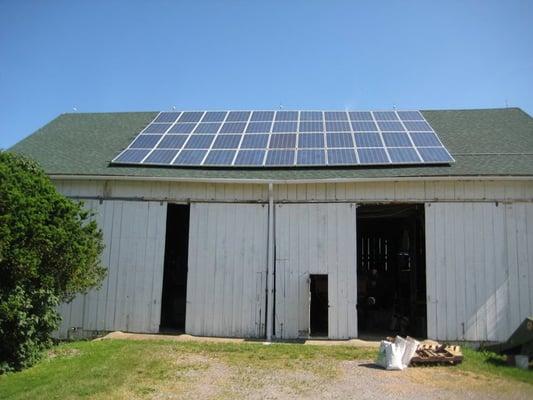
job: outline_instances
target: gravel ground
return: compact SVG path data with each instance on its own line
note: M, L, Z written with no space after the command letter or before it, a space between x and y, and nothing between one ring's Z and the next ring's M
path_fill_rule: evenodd
M307 360L279 368L258 368L246 364L230 365L218 358L197 354L182 354L173 361L176 371L174 376L154 388L149 398L160 400L175 399L324 399L368 399L372 400L393 399L419 400L426 399L457 399L488 400L505 398L505 400L524 399L533 399L533 386L515 381L510 381L467 373L451 367L412 367L402 371L386 371L376 366L371 360L367 361ZM102 339L131 339L135 340L158 339L167 339L179 341L199 341L229 343L243 343L243 339L207 338L199 338L186 335L148 335L114 332ZM309 345L322 344L332 345L379 346L379 342L353 341L321 342L307 341ZM138 398L132 392L124 393L124 398Z
M154 394L154 399L267 399L407 399L411 400L434 399L472 399L487 400L504 398L508 400L533 398L533 389L530 385L487 378L455 371L453 367L409 368L403 371L386 371L376 367L371 361L343 361L330 365L331 374L316 371L317 365L303 364L302 368L273 370L259 370L245 367L241 368L231 367L218 360L196 355L176 360L176 365L190 365L194 368L178 368L176 384L160 387Z

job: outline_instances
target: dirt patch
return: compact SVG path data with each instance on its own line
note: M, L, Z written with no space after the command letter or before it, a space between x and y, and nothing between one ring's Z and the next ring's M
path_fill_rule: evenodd
M240 365L229 365L222 360L201 355L177 357L175 361L175 383L159 386L156 393L148 397L154 399L182 399L191 398L214 399L251 399L362 399L379 400L387 398L416 400L435 399L460 399L487 400L504 398L508 400L533 398L533 388L529 385L492 378L491 379L461 372L446 367L426 368L410 368L404 371L386 371L378 368L370 361L329 361L311 360L303 362L296 367L271 369L253 366Z
M192 341L196 342L217 343L234 343L257 342L263 342L263 340L257 340L234 338L208 337L194 336L187 334L175 334L171 335L167 334L153 334L131 333L115 331L96 339L94 341L113 339L144 340L169 340L181 342L188 342ZM350 339L348 340L306 340L299 342L305 345L336 346L370 347L375 348L379 347L379 341L370 341L358 339Z
M53 359L57 357L66 358L70 358L75 357L81 354L81 353L78 349L68 348L53 348L47 351L47 358L49 359Z

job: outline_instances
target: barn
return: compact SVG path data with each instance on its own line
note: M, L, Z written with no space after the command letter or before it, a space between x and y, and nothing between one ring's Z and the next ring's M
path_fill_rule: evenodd
M103 260L109 271L103 286L59 307L63 319L59 337L119 330L133 332L185 332L193 335L258 338L282 340L314 337L334 339L363 338L398 333L441 340L488 341L505 340L524 318L533 314L533 119L519 108L498 109L364 112L318 112L296 111L74 113L61 115L10 149L31 156L41 164L60 192L93 210L106 242Z

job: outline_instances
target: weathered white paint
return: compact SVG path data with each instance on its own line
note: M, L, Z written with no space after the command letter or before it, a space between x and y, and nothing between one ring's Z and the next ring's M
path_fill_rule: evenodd
M290 338L307 337L309 333L309 274L328 274L329 316L328 314L329 339L343 339L357 337L357 311L356 307L357 295L356 270L357 262L356 255L356 205L348 203L326 203L322 204L280 204L276 205L275 222L276 266L276 305L275 310L276 338Z
M429 203L426 207L426 225L428 320L428 337L443 340L468 340L483 341L506 340L525 317L533 315L533 238L533 203L500 204L492 203Z
M135 332L157 332L159 328L164 255L166 215L166 204L153 202L102 201L85 201L86 207L94 211L96 220L103 232L105 248L102 258L104 263L108 268L107 276L101 287L84 295L77 296L71 303L61 305L59 310L63 320L58 335L67 338L69 330L73 328L85 331L106 331L119 330Z
M397 202L426 202L428 336L444 340L504 340L525 316L533 314L533 182L515 179L507 180L410 181L288 184L273 185L277 214L287 212L287 218L276 217L276 264L277 272L276 335L286 337L304 336L308 329L308 311L300 312L303 302L308 301L308 283L299 273L330 273L330 300L351 292L346 288L332 288L332 266L325 269L318 266L318 253L336 255L335 245L355 251L355 243L338 223L318 224L312 213L302 211L304 206L309 210L347 207L352 203ZM105 243L104 263L109 266L109 275L101 289L77 298L70 304L60 307L65 320L60 332L64 337L69 327L91 330L124 330L144 332L157 332L159 322L166 211L165 202L192 202L198 216L191 223L191 238L196 235L196 259L190 259L189 280L196 272L203 275L190 282L189 297L196 300L187 307L187 328L190 333L205 335L246 336L262 336L264 332L265 277L267 250L267 217L268 185L241 184L123 181L94 181L56 180L55 184L62 193L75 198L103 198L116 200L87 200L87 206L98 211L97 219L104 232ZM332 319L333 309L330 316L330 338L356 337L356 313ZM299 310L297 314L281 316L281 278L286 290L293 290L283 307ZM228 297L232 285L246 282L246 301L236 294ZM296 267L287 267L283 250L296 260ZM250 305L249 316L240 319L238 308ZM336 326L343 318L349 322L345 331ZM253 259L253 266L244 268L243 258ZM285 223L290 223L288 230L280 230ZM314 232L309 227L314 224L320 225ZM339 235L338 244L330 238ZM319 240L310 236L325 235ZM353 285L356 298L354 268ZM254 201L261 204L241 204ZM292 202L308 204L279 204Z
M274 201L279 202L294 201L298 202L307 201L386 202L465 201L525 201L529 202L533 200L533 181L524 180L492 181L471 180L437 181L406 181L346 183L274 185ZM66 195L76 197L94 197L143 199L179 202L197 201L252 202L268 202L268 184L231 184L125 181L90 181L58 180L54 183L60 191Z
M265 331L267 248L268 210L267 205L249 204L192 203L190 213L189 259L187 289L186 332L194 335L236 337L264 337Z

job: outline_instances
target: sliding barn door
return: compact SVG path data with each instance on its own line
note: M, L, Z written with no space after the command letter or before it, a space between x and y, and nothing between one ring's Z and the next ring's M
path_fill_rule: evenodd
M276 284L275 307L275 337L290 339L309 336L309 314L310 310L309 287L310 274L328 274L329 311L328 316L329 338L334 339L352 338L357 336L357 311L356 307L357 295L356 205L352 203L330 203L326 204L277 204L275 210L275 242Z
M265 292L267 257L267 239L268 209L266 205L247 204L193 203L190 210L189 257L187 290L186 332L194 335L234 337L263 337L266 332L264 328L266 304Z

